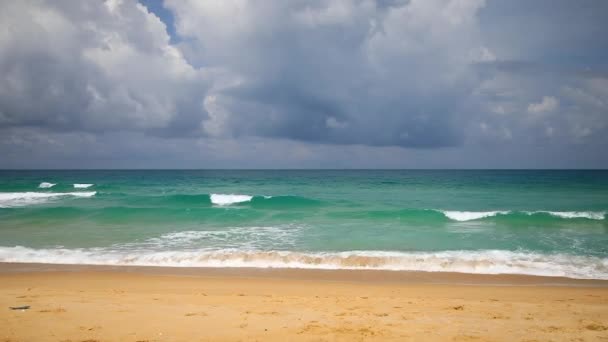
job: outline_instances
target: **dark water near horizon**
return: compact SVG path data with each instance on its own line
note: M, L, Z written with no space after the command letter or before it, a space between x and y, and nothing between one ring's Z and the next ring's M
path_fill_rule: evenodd
M0 261L129 265L195 266L228 267L234 266L410 270L532 274L608 279L608 171L600 170L115 170L63 170L13 171L0 171Z

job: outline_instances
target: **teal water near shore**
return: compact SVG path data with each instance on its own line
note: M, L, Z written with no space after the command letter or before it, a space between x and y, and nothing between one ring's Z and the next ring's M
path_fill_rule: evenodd
M608 171L594 171L368 170L224 170L42 171L0 171L0 262L84 263L89 264L232 267L279 267L407 270L529 274L608 279Z

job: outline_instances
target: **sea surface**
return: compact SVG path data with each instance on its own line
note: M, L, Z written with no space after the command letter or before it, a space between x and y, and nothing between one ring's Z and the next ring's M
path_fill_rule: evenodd
M80 264L230 267L259 267L441 271L491 274L506 273L608 279L608 171L338 170L193 170L67 171L0 171L0 262L24 262Z

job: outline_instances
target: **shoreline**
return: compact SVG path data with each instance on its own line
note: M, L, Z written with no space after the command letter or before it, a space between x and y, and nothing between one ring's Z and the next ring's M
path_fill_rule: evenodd
M318 269L280 268L206 267L176 267L154 266L106 265L28 263L10 263L0 262L0 276L7 274L40 273L100 272L107 273L131 273L148 275L179 276L207 278L214 278L279 279L378 284L414 284L427 285L512 286L546 286L569 287L591 287L608 288L608 280L594 279L581 279L562 277L529 275L511 274L483 274L448 272L403 271L379 270L358 270L338 269L332 270Z

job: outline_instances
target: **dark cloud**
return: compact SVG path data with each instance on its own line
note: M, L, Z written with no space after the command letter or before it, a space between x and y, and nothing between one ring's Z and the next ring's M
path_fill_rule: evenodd
M398 0L319 0L269 1L237 0L145 0L141 4L133 0L80 2L60 1L0 2L0 148L0 167L141 167L543 167L608 167L608 158L601 153L608 145L608 102L608 79L607 2L599 0L568 1Z

